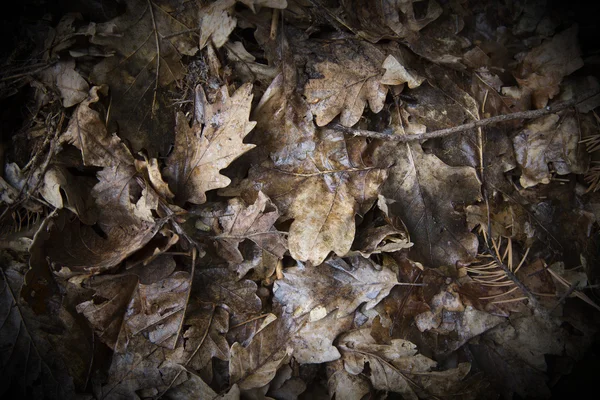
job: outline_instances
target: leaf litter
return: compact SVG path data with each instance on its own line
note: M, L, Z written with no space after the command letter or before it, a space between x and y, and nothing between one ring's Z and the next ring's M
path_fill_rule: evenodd
M60 14L18 27L27 34L2 59L0 98L6 108L1 157L0 340L1 396L31 398L168 399L358 399L397 396L411 399L550 398L590 350L599 331L598 279L600 125L598 76L588 35L570 13L553 11L545 2L399 1L244 0L193 2L131 0L102 6L91 0Z

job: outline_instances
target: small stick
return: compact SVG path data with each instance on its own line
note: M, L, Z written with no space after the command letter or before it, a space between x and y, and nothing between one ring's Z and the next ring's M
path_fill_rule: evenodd
M538 110L532 110L501 115L479 120L449 128L419 134L405 135L398 135L366 130L356 129L349 127L345 127L338 123L332 125L331 128L351 135L365 137L401 142L419 141L446 136L485 126L503 122L521 119L534 119L551 113L555 113L571 107L592 97L600 94L597 90L592 92L588 92L581 97L564 102Z

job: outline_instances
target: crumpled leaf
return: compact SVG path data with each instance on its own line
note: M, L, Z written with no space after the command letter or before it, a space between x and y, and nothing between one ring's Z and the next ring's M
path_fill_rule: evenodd
M275 165L281 166L294 164L299 160L305 159L315 148L314 138L315 134L315 126L313 120L313 115L308 104L297 91L294 70L286 71L286 75L281 73L275 77L263 95L259 103L251 116L257 123L253 140L257 145L259 151L264 149Z
M123 275L93 277L83 283L85 287L95 290L93 298L77 305L77 311L83 314L91 323L100 339L110 347L119 352L124 352L130 339L134 336L143 333L149 341L160 346L173 349L179 333L187 304L190 285L190 277L187 272L179 271L157 281L145 284L139 282L136 276L127 274Z
M342 353L345 370L354 376L363 373L367 363L370 371L368 377L375 389L396 392L408 399L426 398L434 398L460 392L462 381L470 371L470 363L462 363L456 368L444 371L431 371L438 363L422 355L417 353L416 346L407 340L399 339L392 339L390 344L378 344L370 334L369 328L352 331L339 338L339 348Z
M294 334L290 340L290 345L293 349L293 355L295 360L301 364L316 364L333 361L340 358L340 354L333 342L339 334L347 331L351 328L353 321L353 315L348 315L338 318L336 312L332 311L325 317L316 316L320 319L309 318L309 321L305 323L299 331ZM311 312L311 317L316 314Z
M156 153L167 154L172 137L166 133L172 130L173 112L166 112L169 103L168 90L172 83L184 76L185 69L181 61L182 57L194 55L198 49L197 39L189 32L195 27L170 7L167 0L152 1L136 0L127 0L126 5L126 12L112 20L89 27L92 43L106 48L114 54L95 65L91 75L92 82L110 85L112 99L110 121L115 121L119 127L119 135L130 142L135 151L146 148L153 157ZM198 5L193 1L185 12L196 17L198 12Z
M254 145L242 143L244 138L256 124L248 120L252 97L252 84L243 84L230 98L226 86L221 87L215 103L209 105L200 86L196 89L201 93L202 102L203 128L196 124L190 128L183 113L177 113L176 137L175 148L167 160L167 166L164 173L179 202L183 203L187 201L200 205L206 201L206 192L213 189L229 186L230 179L220 174L220 170L228 166L233 160L254 147Z
M361 42L356 43L352 46L341 46L341 43L334 42L326 49L334 54L327 60L316 65L315 69L324 78L309 80L305 87L304 94L316 118L317 126L323 126L329 123L339 114L341 124L349 127L355 125L362 115L367 102L374 113L378 113L382 110L388 90L387 85L397 85L407 82L410 88L418 87L422 83L423 79L407 71L393 55L386 56L377 48L367 43ZM384 67L386 72L382 73Z
M349 265L342 259L335 259L326 262L320 266L301 269L297 267L287 268L284 272L284 279L276 281L273 291L275 299L285 307L285 311L296 316L308 313L317 307L325 308L324 316L337 309L337 318L341 318L350 314L362 303L366 303L366 309L372 308L388 295L391 289L399 283L394 272L387 268L383 268L379 271L369 265L362 264L358 266Z
M477 255L478 239L468 231L463 215L455 211L454 204L468 204L476 202L480 197L480 183L473 167L452 167L447 165L434 155L425 153L419 144L410 143L403 145L384 143L374 152L378 167L389 167L389 176L382 188L382 194L391 201L388 205L391 213L400 217L408 229L411 239L416 244L412 247L425 261L433 266L453 264L461 260L466 260Z
M236 41L237 42L230 43L226 46L228 58L233 65L234 70L237 75L240 76L242 81L247 82L253 82L257 81L267 86L277 76L278 71L275 67L257 62L255 57L246 50L242 42Z
M0 310L3 321L0 327L0 346L3 350L0 355L0 394L4 397L29 397L55 399L63 399L74 398L76 391L83 390L86 382L92 349L87 336L70 313L54 299L46 298L47 294L42 291L37 293L36 302L55 303L52 309L37 310L22 297L21 292L24 285L24 273L27 269L26 265L7 260L3 254L3 266L0 270Z
M59 62L51 67L46 69L41 73L41 77L44 82L49 85L54 86L59 90L62 101L63 107L68 108L78 104L88 97L89 86L85 79L75 70L75 60Z
M94 209L94 199L85 192L91 191L94 180L81 177L77 177L72 174L65 168L57 165L53 165L48 169L44 175L43 182L39 189L40 194L44 197L45 200L57 209L66 208L76 214L82 222L91 225L95 223L97 218L97 210Z
M99 94L104 88L95 86L90 89L89 96L78 106L70 120L66 131L60 138L59 143L68 143L73 145L81 151L83 164L87 166L98 166L107 167L133 163L133 158L127 148L116 135L110 135L99 113L89 106L99 101Z
M542 108L546 106L548 99L552 99L560 90L559 86L563 78L572 73L583 66L583 61L581 57L577 38L578 28L574 25L542 43L527 53L523 59L515 76L521 88L526 89L532 93L533 103L536 108Z
M303 160L296 160L293 166L282 168L267 162L251 170L249 180L255 188L261 190L271 198L286 216L294 219L289 231L288 240L290 253L296 260L309 261L314 265L320 264L332 250L341 257L349 252L354 237L355 227L354 215L362 209L369 207L376 197L378 189L386 175L384 170L367 166L361 156L366 150L366 143L362 138L345 140L343 133L332 130L321 130L318 136L318 147Z
M278 370L276 375L269 385L268 396L276 399L287 400L293 400L298 399L299 395L303 393L306 389L307 385L301 378L292 376L293 370L289 365L285 365Z
M258 275L267 277L272 275L278 262L287 250L287 241L273 226L279 216L278 210L268 197L260 191L254 204L247 206L238 198L230 200L224 216L218 218L220 227L217 233L217 243L222 256L232 264L240 264L244 263L245 258L238 248L239 244L247 239L255 243L262 255L260 265L251 264L247 266L255 269ZM248 270L240 265L238 272L240 277L244 276Z
M528 123L522 131L513 138L513 143L517 161L521 167L522 173L520 180L521 185L526 188L540 184L548 184L552 175L549 169L550 162L555 172L560 175L565 175L571 173L582 174L586 172L588 168L589 157L580 141L578 119L572 112L563 115L551 114L541 117Z
M198 294L202 301L226 305L231 311L235 315L241 318L245 314L259 313L261 306L261 302L256 293L257 287L256 283L250 280L236 280L237 276L231 271L225 268L208 268L196 270L194 280L199 287L204 289Z
M201 19L200 20L200 49L202 49L208 44L209 40L213 43L216 48L222 47L227 41L229 36L237 24L237 19L232 16L233 12L233 7L238 1L246 5L253 11L255 11L255 6L262 6L279 9L285 9L287 6L287 0L225 0L212 3L200 10Z

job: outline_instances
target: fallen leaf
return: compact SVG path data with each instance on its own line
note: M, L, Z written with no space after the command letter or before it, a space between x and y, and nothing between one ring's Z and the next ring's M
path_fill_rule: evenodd
M177 200L182 203L188 201L199 205L206 201L206 192L213 189L229 186L230 179L220 174L220 170L228 166L233 160L254 147L254 145L243 144L243 140L256 123L248 121L252 96L252 85L246 84L240 87L230 98L225 85L220 89L215 103L209 104L203 94L201 87L197 88L202 94L203 101L202 110L204 129L197 125L189 126L183 113L177 113L176 138L174 151L167 160L167 167L163 172L172 188Z
M354 375L346 371L342 360L327 363L328 384L329 394L332 399L335 394L336 398L352 400L360 400L371 391L371 387L368 378L362 375Z
M55 87L59 90L62 101L63 107L68 108L78 104L88 97L89 86L85 79L75 70L75 60L59 62L50 68L44 70L41 74L42 80L48 85Z
M286 342L278 341L276 338L285 337L285 329L280 329L279 324L271 322L271 325L262 330L256 335L253 338L249 345L245 347L237 342L233 343L230 350L230 361L229 366L230 384L237 384L242 391L251 389L261 387L269 383L275 376L278 369L283 365L287 363L292 352L291 348L286 346Z
M56 399L72 398L85 387L92 348L87 336L74 317L55 299L45 299L47 294L42 291L37 293L36 302L49 300L54 304L52 309L48 309L41 313L35 311L21 294L24 283L23 273L27 271L27 265L7 260L3 254L3 267L0 271L0 311L4 317L0 329L0 345L3 350L0 357L0 366L1 378L0 395L9 397L16 396Z
M237 385L233 385L226 394L220 395L216 392L198 376L194 373L186 369L184 382L169 389L164 395L165 398L175 400L186 400L191 398L202 399L240 400L240 391Z
M455 210L455 205L466 205L476 202L480 197L480 183L473 167L450 167L434 155L425 153L419 144L406 144L400 145L384 143L376 150L375 157L380 167L388 167L389 176L382 188L382 194L387 198L395 201L387 205L393 214L399 216L406 225L411 239L415 244L412 248L431 266L452 265L461 260L465 261L477 254L478 239L468 231L463 215Z
M285 307L286 312L298 316L311 312L316 307L326 307L326 315L337 309L337 319L350 315L361 303L366 303L366 309L372 308L388 295L391 289L399 283L394 272L386 267L379 270L363 265L356 267L348 264L342 259L335 259L326 262L318 267L288 268L284 271L284 279L276 281L273 290L275 299Z
M276 375L269 385L268 395L273 397L273 398L285 400L293 400L298 399L300 394L301 394L306 390L307 386L301 378L292 376L293 370L289 365L285 365L278 370Z
M255 269L256 274L265 278L273 274L277 263L287 250L287 240L273 227L279 216L276 206L260 191L254 204L247 206L238 198L230 200L224 216L218 218L220 227L216 237L218 247L222 256L233 265L244 263L245 258L238 248L239 244L246 239L255 243L261 253L260 265L252 264L247 266ZM248 271L247 267L239 265L238 272L241 279Z
M364 0L343 0L341 3L347 14L350 19L359 30L361 36L372 42L376 42L384 38L392 38L403 39L418 36L418 32L440 16L443 10L435 0L427 0L427 3L425 15L416 15L413 3L419 2L414 0L402 1L390 0L386 0L373 4Z
M66 131L60 138L60 143L68 143L73 145L81 151L82 160L84 165L89 166L100 166L104 167L115 166L122 164L127 165L133 163L133 158L127 148L116 135L110 135L98 112L89 107L100 100L99 94L104 88L95 86L90 89L89 95L76 109L70 121Z
M189 31L195 27L189 24L185 16L171 10L167 0L152 1L136 0L128 0L125 4L126 9L125 13L109 21L93 25L91 42L114 53L94 66L91 76L93 82L110 85L112 99L110 121L116 121L119 128L119 135L130 142L134 150L147 149L153 157L158 153L167 154L172 137L165 133L172 130L173 113L161 111L168 107L168 88L177 80L183 78L185 70L181 60L183 56L193 56L198 50L198 41ZM191 7L185 11L194 21L198 14L198 6L194 3L188 3Z
M526 124L524 129L513 138L513 143L517 161L522 171L520 182L523 187L527 188L540 183L549 184L552 175L549 169L549 163L558 175L565 175L570 173L583 174L588 168L589 157L580 143L579 134L579 125L576 117L572 112L563 115L551 114L541 117Z
M286 216L294 219L289 231L288 239L290 254L298 261L309 261L314 265L320 264L332 250L339 256L343 256L350 250L355 232L355 220L354 215L362 209L368 209L377 196L377 192L386 175L384 170L365 165L362 155L367 151L364 139L346 140L341 132L330 130L323 130L318 133L318 147L303 160L298 160L292 165L280 168L268 162L253 168L250 172L249 183L269 196Z
M407 82L410 88L419 86L423 79L415 76L407 71L405 67L392 55L387 56L377 48L366 43L359 42L352 46L346 46L342 48L341 43L335 42L328 46L334 61L325 61L316 65L315 69L324 78L309 80L305 87L304 94L316 118L317 126L325 126L339 114L341 124L349 127L355 125L362 115L367 102L374 113L378 113L382 110L388 90L387 85L397 85ZM384 67L386 72L382 73Z
M577 39L578 29L575 25L546 40L540 45L528 52L523 59L515 75L519 86L531 92L535 108L542 108L546 106L547 102L560 92L559 86L563 78L577 70L583 66L583 61L580 55L580 51Z

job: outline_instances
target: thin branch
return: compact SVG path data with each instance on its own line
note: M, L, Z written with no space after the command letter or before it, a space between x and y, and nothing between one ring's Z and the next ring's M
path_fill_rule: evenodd
M399 135L352 128L343 126L338 123L332 125L331 128L352 135L401 142L419 141L447 136L458 133L486 126L504 122L522 119L533 119L569 108L590 98L599 94L599 91L590 91L577 98L538 110L531 110L501 115L479 120L449 128L419 134L405 135Z
M155 73L155 80L153 100L152 107L152 115L154 115L154 110L156 103L157 94L159 82L160 68L160 62L161 58L160 47L159 35L153 9L153 5L151 1L147 0L153 26L154 33L155 39L156 53L156 64L157 62Z

